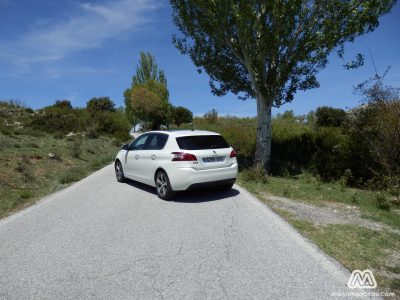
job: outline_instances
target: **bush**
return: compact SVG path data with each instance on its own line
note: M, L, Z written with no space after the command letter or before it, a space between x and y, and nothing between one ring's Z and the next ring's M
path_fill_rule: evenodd
M119 142L128 140L130 137L129 132L131 128L131 125L127 118L125 114L119 111L115 112L103 113L96 118L97 125L98 131L110 134L116 138Z
M82 143L82 139L80 138L75 138L72 143L71 152L71 156L74 158L79 158L82 153L82 148L81 150Z
M98 129L96 125L93 125L89 126L86 130L86 136L91 139L93 139L98 138L99 134L98 133Z
M268 183L268 177L267 173L261 164L259 164L251 168L247 169L242 172L242 176L243 180L248 181L246 182L261 183L263 184Z
M314 142L316 150L312 156L310 163L310 167L313 173L318 175L325 181L338 180L344 173L347 168L348 170L348 162L351 155L348 145L348 136L343 134L340 128L327 127L325 128L319 128L316 133Z
M218 120L218 114L217 110L213 109L209 111L205 114L204 113L204 118L211 124L216 124Z
M30 191L21 191L19 194L20 198L23 199L27 199L33 197L33 193Z
M301 173L303 170L308 168L310 161L315 150L315 135L312 126L301 118L294 116L292 112L287 112L282 115L277 115L273 120L272 124L271 169L271 173L275 175L282 176L293 175Z
M384 194L380 192L379 191L376 195L375 199L377 207L383 210L390 210L391 205L390 202Z
M34 180L34 175L30 160L26 155L22 155L20 159L17 164L16 171L18 171L22 176L24 181L26 182Z
M317 126L332 127L340 127L344 121L346 117L346 113L344 110L336 108L324 106L318 108L315 113L316 121Z
M35 137L42 137L46 134L43 131L35 130L31 128L25 128L24 130L24 134L27 135Z
M74 182L79 180L84 177L85 173L83 169L79 167L73 167L69 169L59 178L59 182L62 184L66 184Z
M47 107L35 115L31 123L32 128L37 130L41 130L45 132L52 132L50 133L59 132L66 133L72 131L79 131L80 127L79 125L80 123L79 118L74 114L72 110L58 107Z

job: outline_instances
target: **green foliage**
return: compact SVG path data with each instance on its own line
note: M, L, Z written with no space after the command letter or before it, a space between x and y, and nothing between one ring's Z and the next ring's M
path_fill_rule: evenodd
M71 156L74 158L79 158L82 152L82 139L77 137L73 139L71 149Z
M59 181L62 184L66 184L78 181L85 175L85 171L80 167L78 166L74 166L76 167L72 167L67 170L66 170L64 174L60 176Z
M125 140L129 138L129 133L131 125L124 112L114 108L115 104L107 97L93 98L87 103L87 109L72 108L64 101L57 101L55 105L49 106L42 109L34 115L30 123L31 128L26 129L34 132L44 132L53 133L56 138L63 139L68 132L86 132L90 138L95 138L102 134L107 134L115 136L119 140Z
M137 124L139 124L141 120L140 119L134 112L132 108L132 104L131 95L132 89L126 89L124 92L125 113L126 115L126 116L132 125L135 130Z
M61 107L54 106L50 106L40 110L33 118L30 125L31 125L33 129L47 132L51 133L58 132L66 133L72 131L77 131L82 130L85 124L81 121L86 121L84 117L85 111L80 111L77 109L72 109Z
M172 118L174 123L179 127L181 124L186 123L191 123L193 120L193 113L188 109L184 107L180 106L176 107L172 107Z
M136 74L132 78L132 87L135 87L137 85L141 85L146 83L149 81L154 81L158 82L162 84L166 87L167 83L163 70L159 68L155 60L154 56L150 53L141 51L140 56L139 64L136 68Z
M256 123L254 118L240 118L227 116L229 117L219 117L215 123L211 122L205 118L195 117L193 120L193 126L195 129L208 130L217 132L223 135L230 145L235 149L238 154L238 159L240 167L249 167L253 165L253 162L255 146ZM188 127L186 128L192 129L192 127Z
M152 129L159 129L161 124L168 125L170 121L171 113L171 109L169 105L169 92L167 86L167 81L164 72L158 66L153 55L148 52L146 53L142 51L140 54L140 58L139 63L136 68L136 72L132 79L132 83L131 88L125 90L124 94L125 108L126 106L125 112L129 121L135 126L142 121L150 123Z
M283 176L290 174L297 174L301 173L303 169L307 169L315 148L313 127L307 122L303 116L294 116L293 112L290 111L283 114L278 114L272 121L272 145L271 174Z
M143 121L151 123L151 129L159 129L160 125L169 123L171 107L168 100L168 91L165 85L153 80L151 80L143 84L136 85L132 88L131 95L131 105L135 115L139 117Z
M390 210L391 205L390 202L386 196L382 193L377 193L375 199L377 207L383 210Z
M33 193L31 191L25 190L26 191L21 191L19 194L19 195L21 198L22 199L28 199L32 197L33 197Z
M96 124L93 124L86 128L86 134L88 138L93 139L97 138L99 135L98 128Z
M120 111L114 112L106 112L101 114L97 120L96 126L98 131L112 135L120 141L125 141L130 138L129 134L130 128L131 130L131 125L129 121L124 113Z
M340 127L343 123L346 117L346 113L345 111L341 109L324 106L318 108L315 113L316 121L317 126L334 127Z
M315 151L312 156L310 163L310 167L314 173L319 175L325 181L335 180L339 179L347 168L348 156L352 154L348 151L348 137L342 133L341 128L329 127L321 127L315 132L314 143Z
M20 159L17 164L16 171L18 171L22 176L24 181L26 182L34 180L34 175L30 159L29 158L29 157L24 154L22 155L21 155Z
M73 108L71 102L68 100L57 100L53 106L56 107L64 109L71 109Z
M261 164L256 164L256 165L243 171L241 175L243 180L249 182L256 183L260 183L264 184L268 183L268 176L266 171L262 166Z
M174 36L174 43L181 53L189 55L196 67L205 71L210 75L212 92L218 95L223 95L230 91L236 94L243 92L245 97L255 97L259 93L266 96L278 106L291 101L296 90L305 90L319 86L316 77L317 72L326 66L329 54L335 49L341 58L344 53L344 44L367 32L374 30L378 24L378 18L391 10L394 1L388 0L381 1L371 0L354 2L337 0L313 2L313 5L306 5L301 1L228 1L223 3L212 1L202 1L170 0L173 10L173 20L183 36Z
M108 97L100 97L98 98L94 97L87 102L87 109L89 113L93 116L97 116L99 114L107 112L115 112L115 105L113 101Z
M343 59L345 42L353 42L356 37L373 30L377 27L379 17L389 12L394 4L393 0L344 1L340 0L306 2L302 1L219 1L170 0L173 11L173 20L182 35L173 37L173 42L180 52L189 56L200 72L204 71L210 76L210 86L213 94L221 96L231 92L243 99L256 97L258 122L256 160L269 169L271 149L270 115L272 106L279 106L293 100L296 91L320 87L316 74L327 65L329 55L334 51ZM362 64L363 58L359 55L356 62L348 64L348 69Z
M204 118L211 124L213 124L217 123L218 119L218 114L217 110L213 109L204 114Z

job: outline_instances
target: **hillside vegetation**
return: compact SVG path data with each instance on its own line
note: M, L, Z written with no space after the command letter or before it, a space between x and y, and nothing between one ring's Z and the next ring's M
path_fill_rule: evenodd
M30 204L42 197L86 176L92 172L110 163L122 142L130 138L128 134L130 126L122 111L115 110L112 102L107 99L96 99L88 104L88 108L73 108L68 101L58 101L55 105L47 107L37 111L24 107L18 103L5 101L0 102L0 218L5 216L14 211Z

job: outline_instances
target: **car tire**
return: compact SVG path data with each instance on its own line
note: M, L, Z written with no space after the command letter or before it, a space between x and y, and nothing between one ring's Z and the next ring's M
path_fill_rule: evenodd
M123 183L126 181L121 163L118 160L115 164L115 171L116 177L118 182Z
M170 183L168 176L165 171L161 170L159 171L158 171L155 177L155 183L158 197L164 200L171 200L175 193L172 189Z

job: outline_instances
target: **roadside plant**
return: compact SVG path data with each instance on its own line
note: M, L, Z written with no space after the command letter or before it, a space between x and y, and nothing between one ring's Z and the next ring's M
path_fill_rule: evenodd
M268 175L266 171L261 164L256 164L256 165L243 171L242 174L244 180L248 182L265 184L268 183Z
M344 56L344 45L348 42L353 42L357 37L374 30L379 25L379 17L389 12L394 4L394 0L373 0L355 1L351 0L309 1L267 1L263 0L245 1L227 1L170 0L173 12L173 20L181 34L173 36L173 42L181 53L189 56L200 72L205 71L210 77L211 92L219 97L231 92L243 99L256 98L257 119L255 163L260 163L269 171L270 166L272 130L271 125L272 115L271 110L293 100L296 91L320 87L317 78L318 72L327 66L329 55L335 51L342 60ZM357 67L363 64L363 56L359 53L353 62L343 65L348 69Z
M377 207L383 210L390 210L391 204L387 197L382 193L380 192L378 192L375 197L375 199Z
M71 152L71 156L74 158L79 158L82 153L82 139L77 137L72 141Z

